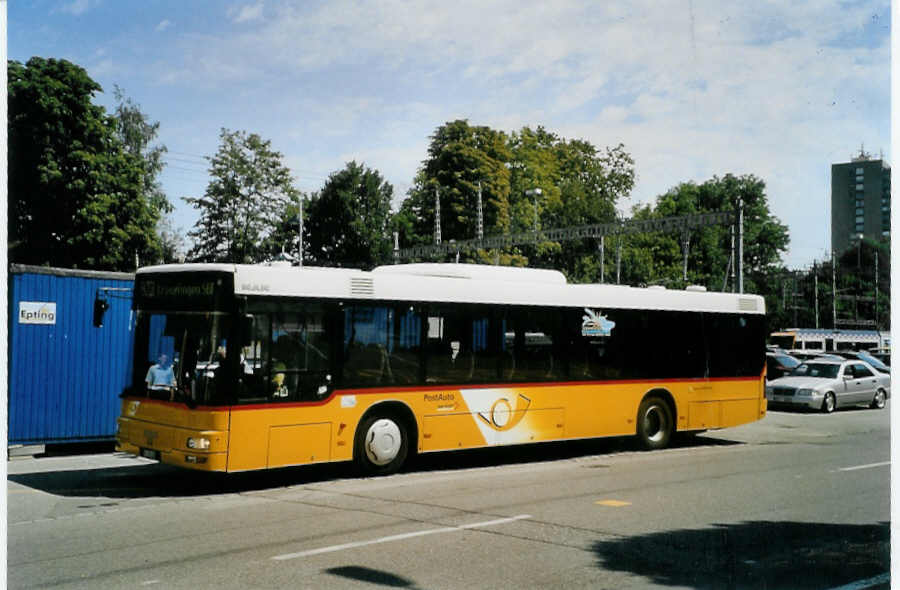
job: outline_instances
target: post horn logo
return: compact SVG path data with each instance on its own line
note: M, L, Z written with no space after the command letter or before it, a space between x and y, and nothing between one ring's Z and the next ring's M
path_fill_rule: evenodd
M531 404L531 399L519 393L512 404L509 399L505 397L495 400L490 410L486 412L478 412L478 417L494 430L502 432L513 428L524 418L526 411Z

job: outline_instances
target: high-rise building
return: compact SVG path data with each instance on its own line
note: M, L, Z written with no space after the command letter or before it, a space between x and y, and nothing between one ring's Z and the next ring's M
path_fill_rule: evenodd
M831 237L832 251L837 255L856 244L861 235L866 239L878 241L890 239L890 199L891 167L882 158L875 159L861 149L859 154L847 163L833 164L831 168Z

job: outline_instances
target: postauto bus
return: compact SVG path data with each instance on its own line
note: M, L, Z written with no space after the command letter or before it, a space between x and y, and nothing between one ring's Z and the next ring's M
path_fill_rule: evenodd
M413 453L613 436L635 436L649 449L666 447L675 433L731 427L764 417L765 309L761 296L570 283L557 271L459 264L413 264L379 267L371 271L253 265L190 264L147 267L136 272L134 384L123 393L117 436L117 449L170 464L200 470L235 472L334 461L354 461L365 474L396 472Z

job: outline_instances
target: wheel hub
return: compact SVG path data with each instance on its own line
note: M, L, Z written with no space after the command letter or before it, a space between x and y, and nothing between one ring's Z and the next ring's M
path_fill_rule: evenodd
M395 459L399 454L402 442L400 427L390 419L380 419L373 423L366 434L365 451L370 461L374 464L380 466L386 465Z
M658 442L663 439L666 428L666 417L659 408L654 406L649 408L646 412L644 418L644 431L651 442Z

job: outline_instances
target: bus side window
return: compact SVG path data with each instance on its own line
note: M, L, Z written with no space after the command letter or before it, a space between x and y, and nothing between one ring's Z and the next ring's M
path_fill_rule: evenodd
M393 332L390 328L393 322L394 310L388 307L362 306L347 306L344 310L343 384L351 386L358 386L391 384L394 380L390 356Z
M485 383L497 381L497 358L499 353L498 330L490 315L489 311L473 305L454 309L434 305L427 313L427 338L425 346L426 368L426 382L431 383Z
M711 377L735 375L756 377L761 374L766 359L759 351L763 349L765 338L765 325L763 316L747 316L719 313L707 313L703 315L704 329L709 339L709 364Z
M566 370L566 353L561 344L565 337L560 332L560 315L557 310L549 309L532 310L525 308L511 308L501 322L503 335L502 376L503 381L530 381L539 382L564 378Z
M269 392L274 401L311 401L319 399L323 396L323 391L328 391L330 383L330 349L324 310L320 306L308 305L299 313L279 313L273 315L271 338L271 355L269 385Z

